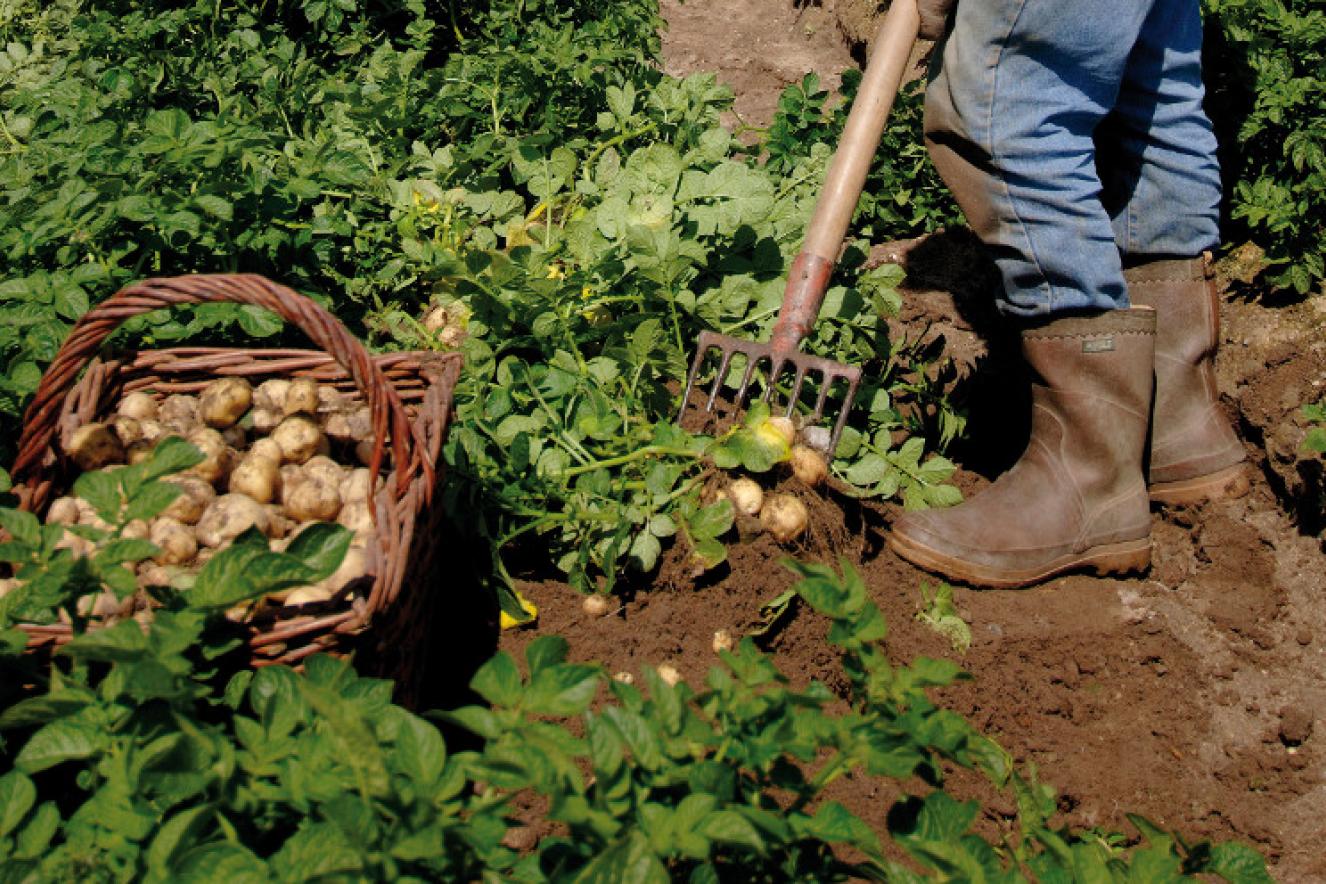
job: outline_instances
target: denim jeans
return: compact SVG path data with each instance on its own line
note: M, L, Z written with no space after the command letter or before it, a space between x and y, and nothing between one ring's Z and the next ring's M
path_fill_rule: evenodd
M952 32L936 52L936 63L927 95L925 133L933 160L1001 271L1005 287L997 305L1009 316L1042 317L1073 311L1124 308L1129 304L1122 272L1123 262L1163 257L1194 257L1217 244L1221 187L1213 128L1202 108L1201 25L1197 0L959 0Z

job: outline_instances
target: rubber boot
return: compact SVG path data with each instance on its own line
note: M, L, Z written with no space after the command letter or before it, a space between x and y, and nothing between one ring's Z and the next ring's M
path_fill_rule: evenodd
M1124 270L1132 305L1153 307L1157 314L1154 398L1148 468L1150 499L1165 504L1192 504L1208 499L1240 496L1249 490L1249 480L1243 463L1247 455L1219 406L1214 369L1214 356L1219 339L1219 299L1204 259L1152 261Z
M1033 584L1067 571L1088 567L1101 575L1143 570L1150 564L1150 517L1148 496L1142 469L1151 399L1156 313L1148 308L1134 308L1059 320L1022 332L1022 356L1037 377L1032 389L1032 426L1028 446L1018 462L983 492L954 508L905 513L895 524L888 543L898 555L920 567L953 580L979 586L1012 587Z

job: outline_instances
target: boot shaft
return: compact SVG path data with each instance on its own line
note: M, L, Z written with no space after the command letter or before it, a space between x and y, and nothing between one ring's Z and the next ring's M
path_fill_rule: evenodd
M1132 493L1140 480L1148 426L1153 382L1152 367L1156 337L1156 312L1148 308L1134 308L1090 316L1065 318L1025 331L1022 337L1023 357L1033 373L1033 437L1058 440L1061 456L1081 493L1090 496Z

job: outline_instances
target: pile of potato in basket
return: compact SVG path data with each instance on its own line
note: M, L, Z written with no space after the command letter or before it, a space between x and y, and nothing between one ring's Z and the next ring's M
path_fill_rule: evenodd
M198 396L175 394L158 401L146 392L131 392L120 401L116 414L104 422L84 424L69 436L66 453L81 471L110 470L146 459L160 439L178 435L201 450L205 460L185 472L166 478L183 492L151 523L131 522L123 536L147 538L161 550L157 556L138 565L139 594L123 602L109 592L87 603L90 614L101 619L129 616L148 607L142 587L185 583L210 557L252 526L260 529L280 551L310 523L337 522L355 534L351 547L338 571L316 585L298 587L233 610L232 619L247 617L263 606L300 607L330 600L350 583L374 571L370 498L372 477L365 465L372 454L370 407L312 379L270 379L254 387L245 379L230 377L211 382ZM85 501L61 496L48 509L47 522L109 528ZM90 542L67 531L63 544L81 553L90 552Z

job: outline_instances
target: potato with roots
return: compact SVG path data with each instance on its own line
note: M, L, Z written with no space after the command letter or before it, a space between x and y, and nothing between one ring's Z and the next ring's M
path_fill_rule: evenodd
M808 525L809 514L804 504L794 496L786 494L775 494L768 498L760 514L761 522L769 533L780 543L788 543L803 535Z
M298 414L316 415L320 402L319 391L317 382L310 378L300 378L290 382L282 409L286 416Z
M87 423L71 432L65 452L82 471L87 472L99 469L107 465L124 463L126 453L125 448L115 433L103 423Z
M811 488L817 487L824 483L828 476L828 466L823 456L818 451L808 446L799 444L792 447L790 464L793 475L802 483Z
M160 565L183 565L193 560L198 552L197 541L193 528L176 519L163 515L152 522L148 539L160 550L152 559Z
M270 519L263 505L240 493L230 493L217 498L207 509L198 523L196 533L197 540L204 545L215 549L228 544L249 528L255 527L266 533L270 528Z
M145 392L137 391L128 394L122 398L117 407L117 414L121 416L139 421L156 421L158 417L158 404L154 397Z
M734 509L738 514L749 516L758 515L764 503L765 496L762 488L754 480L747 478L739 478L731 483L726 490L727 499L731 502Z
M188 434L186 440L202 452L204 460L191 468L187 472L215 485L222 481L230 473L231 461L230 450L220 432L212 428L198 427Z
M271 438L280 446L285 463L303 464L316 454L325 450L327 445L326 438L316 423L305 414L295 414L285 418L272 433Z
M162 515L176 519L187 525L196 525L206 510L216 498L216 493L211 484L198 477L186 475L168 476L163 481L178 487L182 493L163 511Z
M246 379L235 377L217 379L206 386L198 400L200 417L207 426L219 429L226 429L237 423L250 409L253 397L252 387Z

